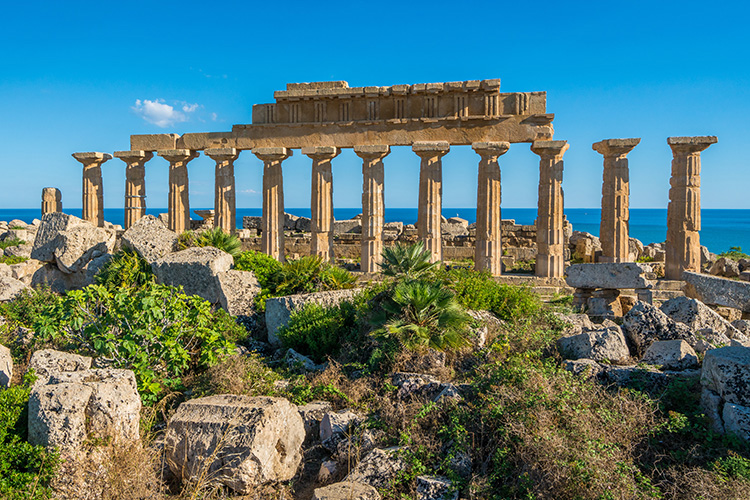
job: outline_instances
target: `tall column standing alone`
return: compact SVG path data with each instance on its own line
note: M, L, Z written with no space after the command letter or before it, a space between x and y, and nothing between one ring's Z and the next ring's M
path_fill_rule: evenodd
M361 250L361 260L360 269L364 272L378 272L383 248L382 236L384 221L384 171L383 158L390 153L390 147L386 145L364 145L354 147L354 151L363 161L362 221Z
M601 262L616 263L630 261L629 228L629 172L627 154L640 142L640 138L629 139L608 139L593 144L591 148L604 156L600 232L600 237L602 248Z
M507 142L473 142L472 147L481 158L478 171L477 205L475 267L478 271L485 270L490 271L494 277L502 274L502 254L501 231L502 224L501 213L501 172L498 163L498 157L506 153L511 145Z
M101 165L113 157L110 154L97 152L82 152L71 155L83 165L82 206L82 218L95 224L100 227L104 226L103 205L103 186L101 170Z
M234 162L238 157L239 153L235 148L209 148L204 150L204 153L216 162L215 171L215 197L214 208L215 212L214 227L220 228L227 233L236 233L236 200L235 185Z
M535 141L531 147L532 152L540 156L540 171L537 225L537 244L536 275L542 277L562 277L564 269L563 212L564 205L562 184L563 170L563 162L562 157L569 147L568 141Z
M177 149L157 151L157 154L170 162L169 175L168 222L169 229L179 234L190 229L189 185L187 164L191 161L199 156L199 152L186 149Z
M145 170L145 163L153 158L153 153L144 151L115 151L113 155L126 163L126 177L125 192L124 215L124 228L127 229L145 215L146 209Z
M264 162L263 179L263 202L261 228L262 234L261 244L263 252L275 258L280 261L284 261L284 199L283 188L282 161L292 155L292 150L281 147L262 147L251 150L257 157Z
M42 194L42 214L62 212L62 196L61 192L58 188L48 187L43 189Z
M312 158L311 209L311 254L320 256L324 261L330 261L334 258L333 247L333 195L331 162L340 152L339 148L331 146L321 146L319 147L308 147L302 148L302 153Z
M668 209L665 274L667 280L681 280L684 271L700 272L701 258L699 232L701 227L700 212L700 173L701 165L700 152L717 142L716 136L700 136L696 137L669 137L667 141L673 152Z
M419 239L423 242L425 249L431 253L431 262L442 261L442 157L450 151L450 145L444 141L426 142L415 142L412 147L413 151L421 158L419 186L418 218L417 225Z

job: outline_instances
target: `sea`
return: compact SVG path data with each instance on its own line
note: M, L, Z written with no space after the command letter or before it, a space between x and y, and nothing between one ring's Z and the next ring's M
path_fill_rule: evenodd
M726 251L731 247L740 247L746 252L750 252L750 209L701 209L702 228L700 233L701 244L706 246L711 252L718 253ZM645 244L666 241L667 209L640 209L632 208L630 212L630 236L638 239ZM601 210L596 208L568 208L563 211L575 230L584 231L598 236ZM536 218L536 208L502 208L502 219L513 219L518 224L533 224ZM0 220L7 221L18 219L28 223L41 217L41 209L0 209ZM401 221L407 224L417 222L417 208L385 208L385 222ZM445 217L460 217L467 220L471 223L476 221L476 208L443 208L442 212ZM124 211L120 208L104 209L105 220L122 225L124 218ZM338 220L349 219L361 213L361 208L334 208L334 217ZM243 216L261 216L261 208L238 208L237 213L237 223L240 228ZM286 212L299 216L310 217L310 208L287 208ZM156 215L167 212L167 208L149 208L146 213ZM81 209L65 209L65 213L81 216ZM200 210L206 208L194 208Z

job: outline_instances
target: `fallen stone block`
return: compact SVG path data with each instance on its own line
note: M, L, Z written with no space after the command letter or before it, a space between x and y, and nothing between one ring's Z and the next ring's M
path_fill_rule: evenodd
M652 273L651 267L646 264L632 263L614 263L576 264L569 266L566 270L566 282L570 287L588 289L637 289L648 288L650 284L644 275Z
M587 358L599 361L620 362L628 359L630 354L623 334L617 326L610 328L606 327L583 331L579 334L560 338L557 342L558 349L563 356L568 359L576 359Z
M150 215L146 215L140 219L127 230L122 236L122 241L123 247L131 249L139 254L142 258L151 263L177 250L178 239L178 235L174 232L168 229L164 223L156 217Z
M447 477L427 476L417 476L417 500L457 500L459 496L458 488L454 488L452 483Z
M40 445L50 448L54 447L62 451L72 451L78 449L87 438L86 427L86 411L93 389L82 384L64 384L42 385L34 387L31 392L29 402L28 425L28 441L33 445Z
M655 341L649 346L641 360L643 363L660 366L666 370L681 370L698 367L698 358L692 347L683 340L670 340L666 341Z
M30 360L27 371L33 371L37 378L34 386L47 384L50 378L54 375L67 372L77 372L87 370L91 367L92 362L92 358L90 357L48 349L42 349L34 352Z
M713 310L701 302L695 299L682 296L673 298L663 303L660 309L672 319L688 326L694 331L710 328L715 332L726 337L726 344L730 339L741 333L730 323Z
M313 441L320 438L320 425L323 418L326 414L332 411L332 406L329 402L323 401L313 401L313 402L300 406L297 408L303 420L307 442Z
M158 282L164 284L172 286L181 286L187 295L197 295L214 304L219 303L221 299L221 287L219 275L230 270L234 260L231 255L213 247L193 247L175 253L169 254L153 262L152 267Z
M729 403L725 403L722 414L724 429L726 433L733 434L746 441L750 441L750 408L740 405Z
M0 276L0 302L5 302L13 300L21 293L29 287L24 283L9 276Z
M739 281L722 278L687 271L683 273L683 280L687 282L684 291L686 296L697 299L707 304L723 306L739 309L745 312L750 312L750 282Z
M250 271L241 271L232 269L217 275L219 284L219 303L231 316L248 317L255 314L255 297L260 293L261 288L254 274Z
M406 463L400 456L400 447L392 447L383 449L377 448L368 453L352 470L345 480L352 482L357 482L369 485L375 488L386 488L390 483L394 481L400 472L406 470Z
M12 379L13 371L13 362L10 349L0 344L0 387L9 387Z
M711 390L726 402L743 406L750 406L750 356L750 348L738 346L728 346L706 352L703 362L701 382L703 387Z
M324 487L315 489L312 499L315 500L380 500L381 497L375 488L371 486L350 481L335 483Z
M59 212L44 214L34 242L31 258L45 262L54 262L63 273L75 273L83 270L88 262L95 258L108 253L112 253L116 238L116 231L98 227L91 223L70 215Z
M684 340L693 347L696 342L696 338L692 331L687 325L676 322L659 309L639 300L623 318L622 329L635 350L635 354L639 357L643 356L650 345L657 340Z

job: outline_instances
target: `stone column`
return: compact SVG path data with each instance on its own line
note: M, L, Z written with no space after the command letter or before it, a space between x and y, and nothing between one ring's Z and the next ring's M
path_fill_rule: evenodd
M145 215L146 209L145 174L145 163L153 158L153 153L145 151L116 151L113 155L126 163L126 172L124 220L124 228L127 229Z
M362 223L361 246L362 244L360 269L364 272L376 272L380 271L379 264L382 259L383 243L382 236L384 221L384 173L383 158L390 153L390 147L386 145L365 145L354 147L354 151L363 161Z
M340 149L332 146L322 146L320 147L306 147L302 149L302 153L310 157L313 161L312 170L311 197L311 254L318 255L325 261L330 261L334 258L333 247L333 196L331 160L340 154Z
M627 155L640 141L639 137L629 139L608 139L593 144L592 148L604 156L600 233L602 249L601 262L617 263L630 261L629 236L629 172Z
M198 152L187 149L160 150L156 153L170 162L169 178L168 221L168 225L169 229L179 234L190 229L189 186L187 164L191 161L199 156Z
M49 187L43 188L42 195L42 215L50 213L62 212L62 196L61 192L58 188Z
M412 147L413 151L421 158L419 188L418 217L417 226L419 239L423 242L425 249L431 252L431 262L442 261L442 157L450 151L450 145L444 141L426 142L415 142Z
M215 200L214 207L215 215L213 227L221 228L226 233L236 233L236 200L234 166L234 161L238 158L239 152L234 148L210 148L204 150L204 153L216 162L215 173Z
M669 137L667 141L673 152L668 209L665 274L667 280L681 280L684 271L700 272L701 258L699 233L701 226L700 215L700 171L701 165L700 152L717 142L716 136L701 136L697 137Z
M275 258L280 261L284 261L284 199L283 190L282 161L292 155L292 150L281 147L262 147L251 150L257 157L264 162L263 185L263 203L261 227L262 235L261 247L263 252Z
M97 152L80 152L72 155L75 159L83 164L82 208L82 219L86 220L95 224L100 227L104 226L103 205L103 186L101 170L101 165L113 157L110 154Z
M498 163L498 157L506 153L511 145L507 142L473 142L472 147L481 158L478 171L477 207L475 261L475 269L480 271L485 270L491 272L493 276L501 276L502 263L501 228L502 224L501 213L501 173Z
M563 170L563 162L562 157L569 147L568 141L535 141L531 147L532 152L540 156L540 172L537 221L536 227L537 237L536 275L542 277L562 277L564 269L563 214L564 205L562 184Z

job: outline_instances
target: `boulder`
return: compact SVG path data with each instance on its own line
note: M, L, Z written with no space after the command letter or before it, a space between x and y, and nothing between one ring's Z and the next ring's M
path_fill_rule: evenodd
M361 233L361 219L351 219L349 220L343 220L341 221L335 220L333 224L333 230L334 234L355 233Z
M233 263L232 255L213 247L193 247L175 253L169 254L153 262L152 268L158 282L163 284L182 287L187 295L197 295L214 304L219 303L221 299L221 288L219 275L230 270Z
M591 359L587 359L574 360L568 360L564 361L563 368L575 375L584 377L588 379L596 378L604 369L599 363Z
M253 230L260 231L262 228L262 217L258 216L243 216L243 229Z
M320 438L320 425L323 418L326 414L333 411L332 405L328 402L324 401L313 401L313 402L300 406L297 408L303 420L306 437L306 441L310 442Z
M28 441L33 445L40 445L50 448L55 447L62 451L73 451L79 448L87 438L86 427L86 409L93 392L92 388L82 384L64 384L40 385L33 388L30 395L28 410Z
M727 346L707 352L703 361L701 381L703 388L713 391L725 402L745 406L750 406L750 348L738 346Z
M724 430L727 433L735 435L746 441L750 441L750 408L745 406L738 405L730 403L725 403L723 409L722 415Z
M31 258L45 262L54 262L60 270L66 273L75 273L83 270L90 260L113 251L116 238L116 231L100 228L89 222L60 212L44 214L34 242Z
M669 370L681 370L698 367L698 358L692 347L683 340L669 340L667 341L655 341L649 346L641 360L643 363L660 366L664 369Z
M10 349L0 344L0 387L10 387L13 373L13 362Z
M338 412L327 412L320 421L320 441L324 443L331 441L336 441L340 440L349 432L352 427L361 421L361 418L355 413L347 410L343 410Z
M288 213L284 213L284 219L283 226L284 230L292 231L296 230L296 224L300 217Z
M686 325L676 322L659 309L639 300L623 318L622 328L635 353L639 357L643 355L651 344L657 340L684 340L694 347L696 340L691 329Z
M603 327L595 329L587 329L578 334L561 338L557 340L558 349L565 358L574 360L584 358L592 359L596 361L619 362L627 360L630 355L625 338L621 330L616 325L612 327Z
M745 320L739 319L741 320L736 320L731 323L733 327L734 327L742 334L746 336L750 336L750 320Z
M683 280L687 282L684 291L686 296L697 299L706 304L719 305L739 309L745 312L750 312L750 282L739 281L716 277L703 274L690 272L687 271L683 273Z
M187 401L180 405L168 424L165 439L166 460L173 473L185 482L202 473L213 482L222 484L241 494L251 494L255 487L269 483L289 480L294 477L302 459L301 446L305 438L305 428L297 408L284 398L252 397L233 395L217 395Z
M730 277L738 277L740 274L740 267L738 262L732 259L725 257L721 257L713 263L709 271L710 274L715 276Z
M566 323L566 325L563 331L563 336L568 336L575 335L582 332L585 329L595 329L595 326L587 314L574 314L576 313L564 314L556 311L554 314L557 318Z
M287 324L292 312L301 308L308 303L314 303L326 307L331 307L337 305L343 301L349 300L361 290L357 289L344 289L342 290L316 292L304 294L298 294L281 297L270 298L266 300L266 308L265 317L269 343L275 346L282 345L276 334L279 328Z
M589 289L631 289L648 288L650 284L643 275L653 273L650 265L630 262L628 263L604 263L576 264L569 266L566 270L566 282L570 287Z
M290 348L287 351L284 357L284 360L287 366L290 370L302 372L308 372L317 371L325 369L326 364L317 364L310 358Z
M87 370L91 367L92 362L92 358L84 356L48 349L44 349L35 351L30 360L27 371L33 370L37 378L34 386L47 384L50 378L54 375L66 372L77 372Z
M247 317L255 314L255 298L260 292L261 288L254 274L250 271L240 271L234 269L218 274L219 296L219 303L230 315L234 316Z
M398 399L405 399L413 397L422 397L428 399L433 399L441 390L441 382L437 379L429 375L425 374L405 372L397 372L392 374L391 381L394 386L398 388L396 395Z
M406 470L406 463L400 455L401 447L393 447L383 449L377 448L368 453L352 470L345 480L352 482L357 482L369 485L378 488L385 488L396 479L400 472Z
M22 244L8 247L4 250L4 257L18 257L27 259L31 258L31 253L33 249L33 242L27 242Z
M24 283L11 277L0 275L0 302L5 302L13 300L22 292L29 288Z
M641 256L643 254L644 248L643 244L638 239L630 237L629 240L629 261L636 262Z
M417 476L417 500L457 500L459 496L458 488L454 488L452 483L447 477L427 476Z
M142 258L151 263L177 250L178 239L178 235L174 232L168 229L164 223L156 217L151 215L147 215L135 222L122 236L122 241L123 247L131 249L139 254Z
M348 481L336 483L320 488L314 489L312 500L380 500L381 497L375 488L369 485Z
M711 329L715 332L726 337L726 344L729 344L729 338L733 338L741 333L716 312L698 300L682 296L670 299L662 304L660 309L672 319L688 326L694 331L706 329Z
M310 218L304 217L300 217L296 220L295 227L296 231L301 232L309 233L312 229L312 223Z
M620 386L628 386L635 385L642 389L646 388L651 391L663 390L671 380L678 380L699 379L701 374L700 370L686 370L676 371L670 370L660 371L653 367L646 365L632 366L618 366L613 365L604 367L599 377L606 382Z

